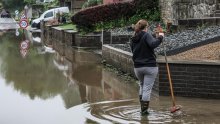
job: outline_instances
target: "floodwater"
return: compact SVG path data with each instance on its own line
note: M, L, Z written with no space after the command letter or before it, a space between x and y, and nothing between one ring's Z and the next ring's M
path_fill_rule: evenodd
M56 52L41 51L40 45L34 45L31 43L26 55L21 56L19 43L24 40L24 36L16 37L14 32L1 32L0 41L0 124L74 124L97 123L106 124L117 123L121 123L125 124L129 123L158 124L168 123L175 124L217 124L220 122L220 100L212 100L176 97L177 103L183 107L177 114L171 114L168 109L171 105L171 101L170 97L158 97L157 93L153 93L150 105L150 116L140 116L140 107L138 101L138 84L134 81L126 81L122 78L104 68L101 63L101 56L96 54L91 51L76 50L68 49L68 59Z

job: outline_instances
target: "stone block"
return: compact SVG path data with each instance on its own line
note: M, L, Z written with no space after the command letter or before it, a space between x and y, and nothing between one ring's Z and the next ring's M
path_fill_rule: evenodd
M103 44L110 44L111 38L111 32L104 31L103 34Z
M91 48L100 49L102 45L101 41L100 40L100 35L82 35L76 34L75 37L75 46L73 47L82 48Z
M74 46L75 44L75 36L77 32L73 30L68 30L64 31L64 36L65 44L68 46Z
M65 58L71 62L75 61L75 55L74 48L71 47L73 46L67 46L66 44L65 49Z
M131 35L119 35L115 36L112 36L112 40L111 40L110 44L125 44L130 41Z
M52 27L54 26L49 25L45 27L45 32L46 30L45 35L46 35L45 38L44 43L47 45L52 45Z

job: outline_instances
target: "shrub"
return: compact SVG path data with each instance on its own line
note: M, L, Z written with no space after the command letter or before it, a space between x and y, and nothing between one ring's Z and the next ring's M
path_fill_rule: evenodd
M122 17L125 18L131 17L135 12L134 6L133 2L122 2L118 3L114 3L112 4L102 5L96 6L81 10L81 11L77 13L71 18L72 22L76 24L79 27L84 27L88 29L92 29L96 23L105 22L117 19Z
M160 19L159 0L135 0L131 2L122 2L96 6L84 9L75 14L71 19L73 23L75 23L79 29L86 31L91 31L98 28L110 28L123 26L137 22L140 19L146 19L152 21L159 21Z
M63 15L62 15L66 20L68 22L72 21L71 20L71 14L69 13L63 13Z
M129 25L128 21L129 23L128 19L120 18L115 20L114 20L101 23L97 23L95 26L95 30L98 31L100 31L102 29L111 29L117 27L122 27L127 25L128 23Z

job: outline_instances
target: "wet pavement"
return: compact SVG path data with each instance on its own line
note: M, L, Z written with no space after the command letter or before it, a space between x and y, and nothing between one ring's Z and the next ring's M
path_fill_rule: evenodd
M12 18L0 18L0 30L16 29L20 28L16 21Z
M101 63L101 56L90 51L67 49L69 55L63 56L56 52L38 51L42 47L32 43L26 57L22 57L19 51L20 50L19 45L23 38L22 36L16 37L14 32L4 32L0 37L0 100L0 124L69 124L100 123L106 124L109 123L148 123L157 124L161 123L182 124L218 124L220 120L220 100L211 100L191 98L187 98L177 97L177 103L183 106L181 113L173 114L169 113L169 108L171 105L171 101L170 97L159 97L157 93L153 93L150 105L150 116L140 116L140 108L137 97L138 95L138 86L136 81L126 81L116 74L105 69Z

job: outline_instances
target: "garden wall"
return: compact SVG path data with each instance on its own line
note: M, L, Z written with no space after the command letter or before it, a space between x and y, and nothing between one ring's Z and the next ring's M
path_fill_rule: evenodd
M128 42L130 37L132 36L128 35L122 35L112 36L110 32L104 32L103 35L103 43L102 42L101 36L101 32L96 33L92 33L84 35L82 35L77 32L73 30L65 30L61 28L53 26L49 25L47 26L46 27L44 23L41 23L41 39L45 45L51 45L53 44L56 48L54 49L58 49L56 44L61 44L66 45L70 47L79 48L100 49L101 49L103 44L124 44Z
M123 72L130 74L135 77L135 75L133 69L134 68L132 58L131 59L132 54L129 52L124 51L110 46L108 45L103 45L102 50L102 55L103 59L107 62L105 63L112 65L116 68ZM156 79L156 84L155 82L154 89L155 91L159 91L159 86L158 79Z
M71 46L75 46L75 34L77 34L77 32L73 30L65 30L64 33L64 40L66 41L63 41L67 44L65 45Z
M100 35L93 35L95 34L91 35L84 35L76 34L75 37L75 46L73 47L80 48L90 48L90 49L92 48L97 49L101 49L102 44L100 39Z
M46 26L43 28L45 28L44 31L44 38L43 42L47 45L52 45L52 39L53 41L52 34L52 27L55 27L51 25Z
M71 30L65 30L61 28L57 27L49 26L41 26L41 30L42 30L41 34L41 38L43 42L47 45L53 44L53 47L54 45L56 50L58 49L57 46L58 45L66 45L71 47L80 48L90 48L101 49L101 45L102 45L100 37L100 35L81 35L76 32L77 31Z
M220 62L216 63L212 62L195 62L191 61L181 62L170 61L170 67L172 78L175 94L178 96L196 97L207 98L220 99ZM169 85L166 70L166 66L164 62L159 62L159 94L164 95L169 95Z
M205 98L209 98L220 99L220 62L207 62L185 61L174 61L169 60L171 73L175 95L180 96L194 97ZM104 44L102 54L104 60L106 60L106 63L110 64L124 72L132 74L134 76L132 59L130 58L132 57L131 53L120 50ZM160 95L169 95L169 84L164 59L162 58L163 59L158 59L159 72L157 81L155 84L154 88L158 91Z

